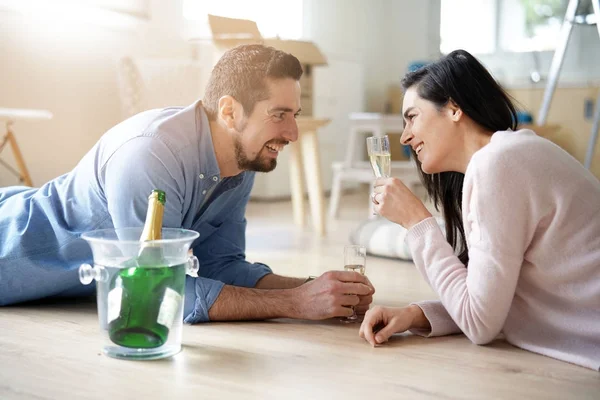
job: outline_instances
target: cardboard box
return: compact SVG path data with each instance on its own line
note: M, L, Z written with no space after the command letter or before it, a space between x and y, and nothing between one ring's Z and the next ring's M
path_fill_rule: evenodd
M255 22L250 20L227 18L208 14L208 19L213 41L218 48L227 49L242 44L261 43L262 37Z
M327 61L325 57L314 43L308 41L290 40L286 40L275 38L262 38L255 21L222 17L208 14L208 19L213 41L218 50L222 52L238 45L245 44L260 43L286 52L292 54L299 59L302 65L303 73L300 82L302 94L302 107L304 116L312 116L313 76L313 66L327 65ZM310 105L307 103L310 98Z

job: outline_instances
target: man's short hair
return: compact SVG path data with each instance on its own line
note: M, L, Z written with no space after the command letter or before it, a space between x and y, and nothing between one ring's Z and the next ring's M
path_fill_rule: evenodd
M229 50L222 56L213 69L204 94L203 105L210 121L214 121L218 113L218 103L221 96L230 95L243 105L245 115L251 115L256 102L267 99L269 95L266 78L278 79L291 78L298 81L302 74L302 68L298 59L294 56L274 48L258 44L238 46Z

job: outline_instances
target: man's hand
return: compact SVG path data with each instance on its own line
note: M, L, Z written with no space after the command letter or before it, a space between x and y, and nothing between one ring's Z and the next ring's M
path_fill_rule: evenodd
M357 314L365 313L372 300L372 296L375 291L368 278L356 272L336 271L330 271L315 280L302 284L303 279L281 277L271 274L264 277L257 286L262 288L248 288L225 285L209 311L210 321L250 320L258 320L274 318L292 318L318 320L353 315L350 306L356 306ZM268 288L277 286L294 287L289 289Z
M362 296L358 296L360 300L359 304L358 305L354 307L354 309L357 315L362 319L368 310L373 300L373 296L371 293L370 295ZM373 290L372 294L373 292L374 294L374 288Z
M295 307L297 313L296 318L318 320L336 317L347 317L353 314L350 306L356 306L357 313L365 312L372 301L374 289L368 278L356 272L344 271L330 271L325 273L318 278L294 289Z
M362 276L366 279L366 284L371 288L372 292L365 296L360 295L358 296L360 300L358 305L354 307L355 312L361 320L369 309L370 306L373 300L373 294L375 293L375 289L367 276Z

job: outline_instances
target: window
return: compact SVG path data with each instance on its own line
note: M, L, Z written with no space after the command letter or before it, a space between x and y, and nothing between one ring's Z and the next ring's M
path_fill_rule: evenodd
M121 13L128 14L144 18L149 18L149 0L78 0L76 1L70 0L71 3L76 3L81 6L86 6L113 11ZM54 3L59 2L55 0Z
M284 2L277 0L231 0L227 1L183 0L183 17L189 21L195 21L197 25L203 25L196 28L195 35L204 36L210 35L207 25L207 14L215 15L232 18L247 19L256 22L263 38L278 36L285 39L300 39L302 35L303 14L302 9L303 0L291 0Z
M457 48L462 48L477 54L487 54L497 52L525 52L554 50L569 0L481 0L477 2L466 0L442 0L441 17L441 51L445 54ZM587 11L580 8L579 13Z
M441 0L441 19L440 32L441 40L440 49L442 53L446 54L456 49L461 48L473 53L480 54L484 54L493 53L496 49L496 2L499 0Z
M56 26L77 24L85 26L90 23L110 27L126 27L136 22L147 20L149 16L149 0L56 0L52 1L44 0L0 0L0 8L5 8L22 13L34 18L38 23L44 26L52 25Z
M501 0L502 4L500 16L501 26L499 41L501 50L515 52L524 52L554 50L557 42L562 22L565 15L568 0Z

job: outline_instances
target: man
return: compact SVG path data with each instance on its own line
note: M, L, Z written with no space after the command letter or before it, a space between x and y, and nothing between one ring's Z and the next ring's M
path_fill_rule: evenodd
M170 108L143 112L119 124L107 132L71 172L49 182L39 189L20 187L0 189L0 305L47 297L89 294L90 287L79 284L77 270L81 262L91 262L91 249L80 237L81 233L95 229L143 226L149 193L156 188L164 190L167 197L163 225L195 230L201 234L192 247L200 262L199 278L187 277L184 319L190 323L212 320L260 319L281 317L319 319L352 315L351 306L357 306L357 312L365 312L372 300L373 288L367 279L358 273L331 271L312 281L275 275L267 265L245 261L245 211L256 172L270 172L276 167L278 154L290 142L297 140L298 132L295 117L300 113L300 89L301 65L294 56L262 45L244 45L226 52L212 71L203 100L185 108Z

